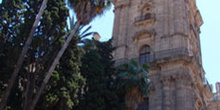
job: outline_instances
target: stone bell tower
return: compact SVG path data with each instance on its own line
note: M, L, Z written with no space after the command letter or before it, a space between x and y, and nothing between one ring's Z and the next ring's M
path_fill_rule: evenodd
M145 102L141 103L138 110L206 110L207 105L211 95L211 89L205 78L205 73L203 69L201 60L200 37L199 38L200 31L200 27L203 23L200 13L196 5L196 0L113 0L115 7L114 11L115 15L113 34L113 40L114 44L117 48L114 53L114 57L116 61L116 65L122 64L133 58L141 63L149 63L151 66L149 77L152 83L152 88L148 98L146 98Z

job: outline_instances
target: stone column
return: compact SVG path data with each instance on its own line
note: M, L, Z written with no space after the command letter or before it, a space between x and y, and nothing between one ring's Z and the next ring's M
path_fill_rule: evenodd
M153 96L154 98L154 100L149 103L152 104L153 102L153 108L152 109L150 108L149 110L162 110L162 95L161 84L159 83L158 82L155 86L155 92Z
M171 99L170 94L171 94L170 87L170 79L169 78L165 78L163 79L162 80L162 85L163 83L162 91L163 89L162 94L163 103L162 106L163 110L171 110L171 103L170 99L171 101L170 97Z
M194 110L194 99L193 95L194 93L192 89L192 83L189 77L187 76L181 76L177 77L175 84L176 84L176 91L175 95L176 94L175 101L176 105L175 103L175 109L178 110Z
M153 75L149 76L149 77L152 82L151 81L152 85L152 90L149 95L149 110L162 110L162 88L161 90L162 86L159 78L160 77L159 73L159 69L158 71L152 71L149 73Z

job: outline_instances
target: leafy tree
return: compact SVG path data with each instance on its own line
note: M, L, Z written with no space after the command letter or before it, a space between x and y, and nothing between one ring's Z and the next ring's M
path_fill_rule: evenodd
M123 89L125 92L125 99L126 109L129 110L136 110L138 106L138 104L142 101L143 97L144 96L148 94L150 87L150 81L147 77L149 66L146 64L141 65L137 62L133 60L132 59L129 63L121 65L118 70L119 73L116 79L116 84L118 89Z
M29 47L31 43L36 29L39 23L39 21L42 15L48 0L44 0L41 7L40 6L40 10L33 25L28 38L27 39L26 43L25 44L18 60L15 68L11 76L10 82L9 83L6 89L6 91L4 95L1 100L0 106L0 110L2 110L3 109L5 105L12 88L20 69L25 58L25 56L27 53ZM3 1L3 4L9 2L11 2L13 4L12 7L14 6L19 10L14 10L14 11L19 13L25 10L20 9L18 8L22 8L21 5L17 5L16 2L17 1ZM23 1L19 0L18 3L20 3ZM16 24L14 24L12 22L11 26ZM17 19L20 20L21 20L21 16L20 18ZM3 10L6 8L2 7ZM7 16L8 12L7 14L4 15ZM17 14L16 17L18 17ZM8 23L6 22L5 22L6 24Z
M17 14L17 10L22 8L25 6L21 4L21 1L18 1L16 5L15 2L16 1L2 1L2 4L0 4L0 21L1 19L0 28L0 62L1 60L0 69L1 73L0 82L0 86L1 92L0 97L2 97L3 91L8 86L7 84L8 78L9 80L11 70L13 70L15 64L16 64L15 60L17 60L19 54L17 53L21 50L21 46L19 44L22 39L24 39L24 37L23 36L19 37L16 37L18 32L19 27L22 22L22 21L19 17L21 13L19 11ZM9 4L10 2L10 6Z
M85 78L81 75L80 74L80 70L81 60L82 50L77 44L79 39L73 39L70 44L70 45L65 52L59 63L54 71L51 79L46 87L44 94L43 94L39 103L41 103L36 106L36 109L43 110L47 107L47 109L60 110L69 110L71 109L79 103L78 96L79 91L82 89L85 84Z
M122 109L123 105L122 107L123 100L120 100L119 94L117 90L116 92L113 83L115 74L114 63L112 55L112 53L114 49L111 44L111 40L107 42L101 42L94 40L85 40L84 43L85 43L84 48L86 47L86 52L82 59L82 64L81 71L82 75L86 78L86 85L84 91L84 93L81 98L80 104L78 107L79 110L115 110Z
M80 110L96 110L94 109L100 110L104 110L106 105L105 104L104 96L103 96L106 89L105 87L104 78L104 68L101 63L100 60L101 60L101 56L94 50L90 50L86 55L85 54L82 60L83 64L81 70L82 74L86 79L87 83L86 81L85 91L85 95L86 96L82 97L86 99L81 100L80 104L81 102Z
M92 19L98 15L102 14L103 12L106 8L107 4L110 4L110 0L68 0L68 5L69 3L70 8L74 9L75 13L76 11L77 20L78 20L76 24L72 30L71 31L69 36L62 47L57 55L48 71L48 73L44 79L39 90L34 99L31 107L30 110L33 110L40 96L49 80L56 66L60 59L67 47L69 43L75 34L80 25L84 25L82 26L89 24L89 23Z
M12 89L12 91L7 102L7 108L15 109L28 109L33 101L33 97L35 96L48 68L49 68L59 49L60 49L66 38L67 31L66 27L67 25L66 21L68 14L68 10L66 7L64 0L49 0L47 6L41 19L40 25L37 27L32 44L28 47L29 49L28 53L25 56L24 63L22 66L18 76L15 81L16 82ZM0 63L1 61L0 68L1 73L0 82L0 97L7 86L7 82L10 77L19 55L23 47L29 33L34 22L41 5L41 0L34 0L30 1L24 0L4 0L1 5L0 12L0 20L3 22L0 22ZM82 50L76 45L79 40L78 36L74 38L70 43L70 45L64 55L56 69L40 100L36 109L70 109L78 103L78 99L77 94L79 90L83 85L85 80L79 73L79 67L81 64L80 58L82 54Z
M112 46L112 39L108 40L110 41L99 43L101 42L97 43L97 48L98 52L102 59L101 60L101 64L103 65L104 69L104 83L106 83L106 90L104 95L105 99L105 101L106 105L105 110L124 110L124 102L123 95L121 91L117 91L114 84L115 79L115 75L116 77L118 73L117 74L116 69L114 65L115 62L114 62L112 54L115 49L116 48Z

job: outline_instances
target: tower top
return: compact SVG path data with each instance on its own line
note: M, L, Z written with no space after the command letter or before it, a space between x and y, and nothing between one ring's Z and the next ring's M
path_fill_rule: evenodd
M219 93L220 93L220 82L217 82L216 85L216 92Z

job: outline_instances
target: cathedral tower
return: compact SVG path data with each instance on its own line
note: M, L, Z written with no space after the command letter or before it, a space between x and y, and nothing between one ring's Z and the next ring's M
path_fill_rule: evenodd
M150 110L206 110L207 102L211 96L211 89L205 80L205 73L202 66L201 57L200 40L199 35L200 31L200 27L203 23L199 10L197 8L195 0L113 0L115 7L114 11L115 15L113 35L114 44L117 48L114 53L114 57L116 61L116 65L119 65L128 61L129 60L134 59L142 63L149 63L151 66L149 77L152 83L152 88L148 98L147 104L139 106L144 106Z

